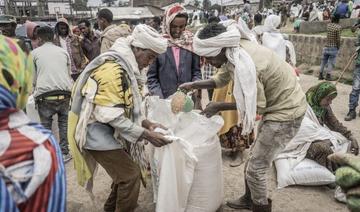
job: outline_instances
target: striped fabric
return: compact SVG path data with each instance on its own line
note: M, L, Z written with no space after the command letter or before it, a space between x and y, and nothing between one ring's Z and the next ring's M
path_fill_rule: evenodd
M8 91L5 87L0 84L0 111L10 108L16 108L16 97Z
M0 148L0 163L6 168L0 171L0 202L0 211L49 212L61 212L66 210L66 192L65 171L61 151L57 142L51 132L38 124L29 123L25 114L22 111L12 112L5 111L0 117L0 135L9 135L10 143L6 148ZM35 165L37 161L34 157L34 149L42 145L50 154L51 160L49 160L50 165L50 169L43 182L39 185L31 196L27 198L25 191L31 179L30 177L26 184L16 181L16 179L11 179L11 175L7 172L7 168L16 165L21 165L25 162L32 161ZM24 126L28 132L37 132L38 135L23 134ZM17 124L25 120L26 125L17 126L15 129L10 127ZM11 192L7 189L10 185L15 189ZM45 140L45 141L40 140L42 135ZM17 122L11 123L14 119ZM11 114L6 116L6 114Z
M49 131L37 124L32 124L25 114L20 109L25 107L31 88L31 80L33 64L31 57L24 53L14 40L0 35L0 146L0 212L14 212L18 211L31 212L60 212L65 211L65 195L66 191L64 166L61 153L57 143Z
M0 180L0 211L9 212L17 212L19 211L16 206L15 201L14 203L13 199L6 186L3 177L1 177Z

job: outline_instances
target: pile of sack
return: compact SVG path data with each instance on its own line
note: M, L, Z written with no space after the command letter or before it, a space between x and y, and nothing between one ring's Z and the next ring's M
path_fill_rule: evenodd
M343 192L346 193L346 203L349 209L354 212L356 211L360 211L360 157L350 154L335 153L327 157L332 161L342 166L336 170L336 184L340 186Z
M331 184L335 182L335 175L325 167L312 160L306 158L307 152L313 142L319 140L330 140L333 147L333 152L346 153L351 142L341 134L321 125L311 107L309 105L304 118L301 124L301 126L295 137L288 143L283 151L278 154L274 162L277 170L277 176L278 188L283 188L290 185L318 186Z

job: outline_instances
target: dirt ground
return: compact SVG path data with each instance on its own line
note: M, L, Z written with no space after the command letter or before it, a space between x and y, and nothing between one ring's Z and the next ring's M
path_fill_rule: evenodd
M268 188L270 197L273 199L273 211L278 212L318 212L341 211L348 211L346 205L338 203L334 200L334 191L326 187L311 187L295 186L282 189L276 189L275 169L273 167L269 175ZM67 186L68 191L67 202L67 209L71 212L93 212L102 211L103 204L108 196L110 189L111 180L104 170L100 168L98 174L95 178L94 193L96 200L92 201L86 191L77 184L76 174L73 168L73 163L69 162L66 166L67 174ZM239 197L243 192L244 187L243 176L243 165L236 168L230 168L228 158L223 156L224 193L224 202L229 199L233 199ZM351 86L342 84L337 85L339 95L333 102L332 107L339 120L342 121L348 110L348 96L351 90ZM152 187L141 188L141 190L137 212L149 212L154 211L154 205L152 202ZM305 92L310 87L319 81L314 77L307 75L301 75L301 84ZM358 117L355 121L349 122L343 122L345 126L352 130L356 137L360 139L360 118ZM224 205L221 210L225 212L231 211L235 211Z

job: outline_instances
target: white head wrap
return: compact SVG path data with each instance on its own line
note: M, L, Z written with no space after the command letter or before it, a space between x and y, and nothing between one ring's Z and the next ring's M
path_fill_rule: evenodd
M242 37L246 37L250 40L254 42L258 43L256 37L256 36L248 27L248 26L245 21L241 18L238 19L239 30L242 29L243 33Z
M118 38L110 49L117 52L131 64L132 69L137 79L139 84L145 84L146 80L146 76L143 76L140 72L135 56L130 46L138 47L144 49L150 49L155 52L159 54L165 53L167 49L168 44L167 43L168 41L152 28L146 25L140 24L135 27L133 33L129 36L125 38L124 37Z
M196 54L207 57L213 57L218 55L224 47L226 49L226 56L229 62L235 66L234 73L234 85L233 92L239 115L239 121L242 125L242 135L249 134L255 125L257 88L256 85L256 70L254 62L248 53L240 47L240 40L242 37L246 39L251 40L248 34L243 29L243 28L234 21L231 20L227 21L221 22L227 29L227 31L217 36L206 39L198 39L198 33L195 35L193 45Z
M130 38L132 38L131 45L141 48L146 49L150 49L155 52L159 54L165 53L167 49L168 43L167 39L163 38L156 30L148 26L143 24L138 24L134 29Z
M264 32L277 32L280 30L278 29L277 29L281 23L281 17L276 15L270 15L265 19L264 24Z
M266 19L265 18L264 25L262 25L254 27L252 31L256 34L259 35L261 35L266 32L272 33L273 32L279 32L279 29L277 29L281 22L281 17L276 15L269 15Z
M264 20L264 25L258 26L256 26L253 30L254 33L262 37L261 38L262 45L272 50L284 60L286 60L286 44L285 40L283 36L277 28L281 23L281 19L280 16L274 15L270 15Z

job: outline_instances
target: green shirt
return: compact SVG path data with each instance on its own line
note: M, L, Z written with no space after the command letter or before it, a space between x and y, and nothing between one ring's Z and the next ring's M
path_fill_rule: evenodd
M272 51L262 46L246 40L241 40L240 45L251 57L256 66L257 84L257 113L262 114L264 120L279 121L290 121L300 117L305 114L307 106L305 95L301 88L301 87L297 80L293 67L292 67L278 56ZM217 73L213 78L217 87L223 87L233 78L234 65L228 62Z

